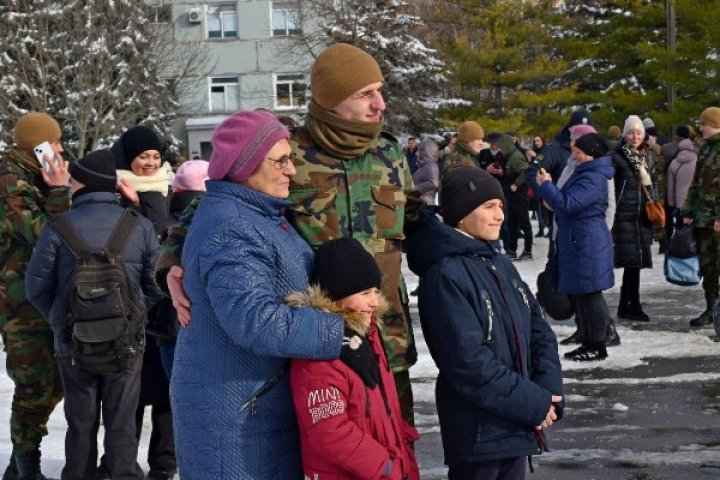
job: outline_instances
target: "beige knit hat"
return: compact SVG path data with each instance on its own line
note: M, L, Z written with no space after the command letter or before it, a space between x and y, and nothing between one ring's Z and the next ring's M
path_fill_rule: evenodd
M458 133L458 141L462 143L467 144L475 140L484 139L484 131L481 125L473 121L465 121L460 125Z
M645 128L639 116L635 115L629 115L625 121L623 131L623 136L627 135L631 131L640 131L644 136L645 132Z
M700 117L700 122L705 125L715 128L720 128L720 108L716 107L710 107L705 109L702 113Z
M21 116L16 125L14 131L14 141L17 149L28 152L32 152L33 148L46 141L51 142L55 142L61 140L61 130L57 121L48 114L40 112L31 112Z
M354 93L366 86L378 82L385 82L378 64L368 53L354 46L343 43L338 43L327 48L318 56L311 70L311 87L313 100L323 108L330 110Z

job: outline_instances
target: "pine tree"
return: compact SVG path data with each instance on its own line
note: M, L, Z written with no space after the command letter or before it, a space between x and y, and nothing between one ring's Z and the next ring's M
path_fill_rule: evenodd
M559 37L558 49L563 57L569 59L569 67L562 80L563 84L578 86L573 102L586 105L593 109L595 122L599 126L621 123L629 114L648 115L669 132L671 125L683 124L698 116L704 107L717 102L720 86L716 81L718 56L720 13L707 2L700 0L671 0L656 2L626 0L622 1L581 1L567 2L560 15L555 18L555 28ZM669 2L675 4L677 15L677 44L675 53L668 48L667 36L666 7ZM668 88L675 84L676 96L672 110L668 101Z
M488 130L503 131L512 129L524 132L549 134L562 122L560 111L564 105L564 98L573 91L573 86L564 86L558 81L565 69L565 62L555 55L549 30L545 26L554 10L552 1L484 0L438 1L432 21L435 28L435 45L442 54L447 65L454 95L464 101L457 106L445 110L446 118L451 121L476 120Z

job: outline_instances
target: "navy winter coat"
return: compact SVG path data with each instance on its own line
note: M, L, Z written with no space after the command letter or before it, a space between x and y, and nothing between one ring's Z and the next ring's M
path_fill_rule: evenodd
M53 229L46 225L42 231L27 269L25 281L28 298L50 324L54 334L55 355L59 357L70 357L73 348L72 341L65 333L70 284L69 280L75 269L75 260L73 255ZM71 210L64 214L91 246L100 246L105 244L124 210L115 194L108 192L91 192L78 195L73 198ZM137 225L125 248L123 258L128 277L133 284L144 296L146 307L149 309L163 297L154 280L154 268L158 253L159 245L151 222L143 217Z
M615 171L614 177L616 201L616 212L612 232L614 247L614 264L616 268L652 268L652 262L651 247L653 239L652 226L645 213L646 198L641 187L640 183L622 149L625 142L621 141L612 154L612 160ZM655 184L657 182L652 155L647 156L648 170ZM657 184L653 190L657 192Z
M344 324L341 317L309 308L291 308L283 303L284 296L307 287L313 256L312 250L288 223L283 214L290 203L231 182L207 181L207 191L192 221L183 249L184 287L192 303L190 325L180 330L177 342L171 387L176 453L183 479L249 479L303 479L298 430L287 372L289 358L336 359L340 353Z
M408 242L408 260L410 268L420 276L419 295L419 311L423 332L431 354L439 369L436 385L436 399L446 464L451 465L540 454L543 434L536 436L534 428L544 420L550 408L552 394L563 395L562 375L555 335L543 316L541 308L509 260L486 242L473 239L440 222L429 209L422 209L420 223Z
M556 290L570 294L583 294L601 291L612 287L614 283L612 239L605 218L608 202L608 180L612 178L614 173L610 157L606 156L584 163L578 164L571 176L560 190L552 182L546 181L535 191L554 210L558 228L556 243L557 262L551 262L556 266L552 276Z

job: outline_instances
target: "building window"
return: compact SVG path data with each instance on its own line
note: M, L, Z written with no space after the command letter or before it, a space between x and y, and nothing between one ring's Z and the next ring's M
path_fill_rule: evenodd
M237 37L237 17L234 4L221 4L219 5L209 6L207 12L207 25L209 38L218 38Z
M172 6L169 4L163 4L162 0L156 5L150 5L149 7L150 9L149 16L151 23L166 24L172 22Z
M238 77L226 76L228 77L212 77L210 83L210 103L209 108L211 112L229 112L238 110L238 93L239 81Z
M297 3L291 2L272 2L272 12L273 36L282 36L301 35L302 32L299 7Z
M279 109L286 108L297 108L306 104L306 93L307 87L301 74L295 74L293 75L277 75L275 82L275 108Z

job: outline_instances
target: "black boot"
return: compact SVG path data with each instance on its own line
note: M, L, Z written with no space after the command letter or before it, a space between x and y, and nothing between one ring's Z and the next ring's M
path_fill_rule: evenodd
M581 336L578 328L576 331L568 337L558 342L562 345L581 344L582 342Z
M702 327L709 325L713 323L713 311L716 299L718 298L717 295L712 295L705 293L706 303L706 310L702 314L695 318L690 321L690 326L695 328Z
M578 348L565 354L564 357L570 360L582 362L597 361L604 360L608 355L605 345L601 342L600 343L594 342L587 342Z
M48 480L41 472L40 467L40 449L26 453L15 453L14 457L17 465L18 473L18 480Z
M608 347L616 346L620 345L620 338L618 332L617 332L615 323L613 319L610 319L606 331L605 346Z
M9 464L6 469L3 475L2 480L18 480L18 472L16 462L13 454L11 454Z
M625 318L625 315L629 312L630 308L630 297L627 291L626 284L621 284L620 299L618 304L617 317L620 318Z

